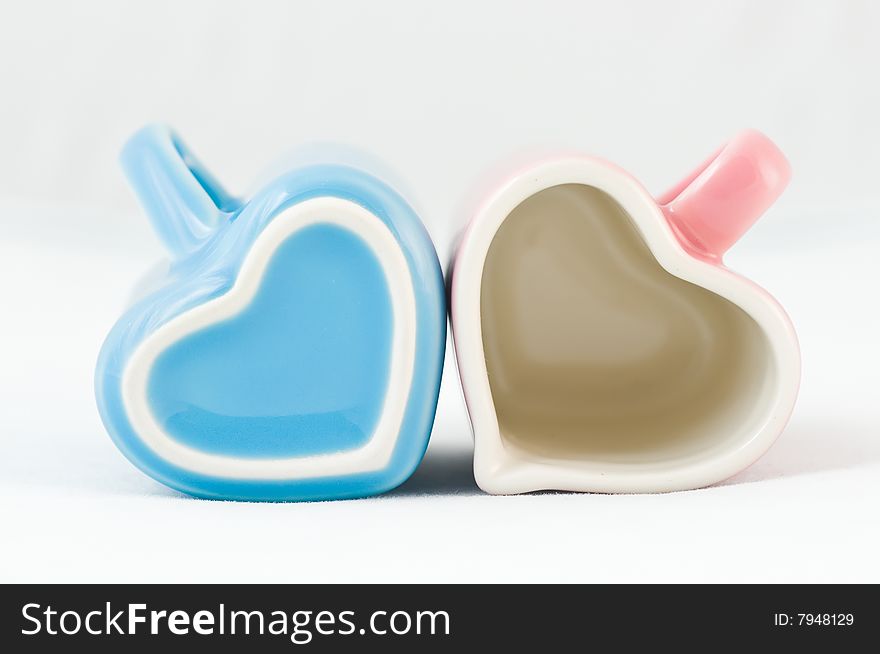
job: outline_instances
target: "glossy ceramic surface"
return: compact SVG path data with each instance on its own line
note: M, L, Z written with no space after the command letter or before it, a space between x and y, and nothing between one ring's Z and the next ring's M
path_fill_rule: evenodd
M312 500L363 496L387 491L408 478L424 455L433 422L445 346L445 310L442 278L434 249L420 221L403 199L378 179L356 168L330 164L311 165L280 175L244 203L228 196L171 131L156 125L137 133L123 150L122 164L156 230L174 257L169 273L154 290L131 307L111 331L101 352L96 375L97 404L109 432L124 454L146 473L177 490L204 497L259 500Z
M766 136L749 130L737 136L657 202L632 177L607 162L579 155L550 158L518 172L484 202L471 221L456 254L450 283L453 333L459 370L475 438L475 475L480 486L491 493L512 493L546 489L611 492L652 492L691 488L714 483L735 474L765 451L784 427L795 401L799 378L799 356L794 331L785 313L768 293L723 267L722 254L781 193L789 178L788 162Z

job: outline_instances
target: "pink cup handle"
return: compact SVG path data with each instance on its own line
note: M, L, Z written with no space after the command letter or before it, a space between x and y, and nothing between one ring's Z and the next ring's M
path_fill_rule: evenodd
M738 134L681 182L661 196L658 201L667 219L684 247L696 256L717 261L737 241L780 195L789 182L791 173L789 163L778 147L763 134L755 130L746 130Z

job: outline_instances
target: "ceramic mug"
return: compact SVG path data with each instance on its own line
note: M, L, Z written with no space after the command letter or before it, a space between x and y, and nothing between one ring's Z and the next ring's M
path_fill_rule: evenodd
M283 173L243 202L227 194L174 133L162 126L150 126L135 134L123 150L122 163L129 180L173 260L166 276L118 320L102 348L96 374L96 393L101 416L114 442L135 465L169 487L201 497L252 500L315 500L365 496L394 488L412 473L425 452L434 417L445 348L445 288L435 250L420 220L401 196L376 177L352 167L320 163Z
M795 332L783 309L767 292L723 266L722 255L776 199L789 181L790 169L785 157L769 139L754 130L738 134L671 190L656 200L631 176L608 162L585 156L562 156L530 165L512 177L484 201L467 228L455 254L449 286L455 352L475 441L474 473L479 486L489 493L516 493L546 489L605 492L658 492L702 487L728 478L755 461L781 433L792 411L799 385L800 361Z

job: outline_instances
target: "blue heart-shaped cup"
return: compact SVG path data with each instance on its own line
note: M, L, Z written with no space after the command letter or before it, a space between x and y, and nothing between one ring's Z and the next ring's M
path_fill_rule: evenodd
M442 275L433 245L416 214L394 190L360 169L334 164L311 165L280 175L244 203L228 195L168 128L152 125L136 133L123 149L121 164L173 261L159 287L134 304L116 324L103 346L96 373L96 392L100 414L115 443L134 464L162 483L195 496L250 500L316 500L364 496L388 491L408 478L424 455L433 422L443 362L446 324Z

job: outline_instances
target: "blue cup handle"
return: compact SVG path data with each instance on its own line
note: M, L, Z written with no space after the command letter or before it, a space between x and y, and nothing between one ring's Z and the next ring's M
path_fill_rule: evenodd
M181 258L195 251L219 228L228 222L238 207L238 201L227 193L216 180L193 155L172 130L162 125L150 125L136 132L124 146L120 158L123 169L141 204L151 221L158 236L175 258Z

